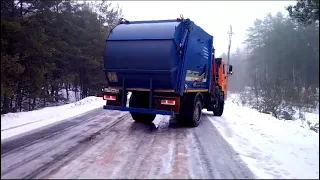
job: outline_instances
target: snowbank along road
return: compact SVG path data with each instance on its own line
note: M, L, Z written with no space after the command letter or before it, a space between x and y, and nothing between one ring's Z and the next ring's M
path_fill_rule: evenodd
M255 178L251 171L243 164L238 155L222 137L210 121L204 116L201 124L196 128L190 128L178 126L168 116L157 116L158 126L154 124L142 124L134 122L128 113L95 109L83 115L50 125L36 130L3 140L1 144L1 178L118 178L211 178L250 179Z

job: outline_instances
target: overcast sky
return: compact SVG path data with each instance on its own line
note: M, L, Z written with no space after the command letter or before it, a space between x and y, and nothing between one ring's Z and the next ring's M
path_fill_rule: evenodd
M189 18L205 30L205 31L214 36L214 44L218 57L224 52L227 52L229 38L227 32L229 31L230 25L232 25L234 33L232 40L231 52L235 51L237 47L241 47L246 35L246 29L251 26L256 18L263 18L269 11L273 14L279 11L288 14L284 8L290 4L295 4L295 1L278 1L273 1L114 1L122 7L124 17L130 21L145 20L175 19L181 15L182 13L185 18Z

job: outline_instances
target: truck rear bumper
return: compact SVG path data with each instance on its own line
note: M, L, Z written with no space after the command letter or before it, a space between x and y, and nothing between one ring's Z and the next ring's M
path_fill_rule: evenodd
M103 109L113 110L126 111L137 113L152 114L170 115L174 115L174 112L172 111L156 110L151 109L135 108L122 107L116 106L111 106L105 105L104 104Z

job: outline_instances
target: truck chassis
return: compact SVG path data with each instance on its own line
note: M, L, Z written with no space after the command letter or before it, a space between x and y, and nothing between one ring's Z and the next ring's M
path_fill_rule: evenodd
M150 89L125 89L125 80L123 79L121 88L105 88L103 97L108 103L102 108L112 110L129 111L133 119L138 122L149 123L153 121L157 114L168 115L175 115L178 122L182 124L188 125L195 127L199 125L201 119L202 109L206 108L209 111L213 111L215 116L221 116L224 108L224 99L225 101L224 93L221 86L216 85L214 90L210 93L208 92L194 92L186 90L182 96L179 95L170 90L154 90L152 86L152 79L150 79ZM126 107L127 101L127 97L129 90L132 92L129 102L129 107Z

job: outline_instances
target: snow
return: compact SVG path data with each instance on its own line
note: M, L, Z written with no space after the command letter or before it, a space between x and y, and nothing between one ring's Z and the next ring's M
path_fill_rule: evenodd
M26 112L10 113L1 115L1 140L29 131L36 129L40 127L45 126L69 118L80 115L84 113L103 106L106 102L100 97L95 97L91 96L83 99L74 103L59 106L42 108L43 109Z
M251 108L240 106L234 103L230 99L226 101L224 113L221 117L214 117L211 112L204 111L210 120L223 136L233 147L237 151L248 166L258 178L282 178L289 179L293 178L304 179L314 178L319 179L319 134L306 128L302 128L300 121L289 121L279 120L270 115L261 113ZM306 113L306 118L319 123L319 114Z
M319 179L319 134L305 127L301 120L290 121L278 120L270 115L261 113L251 108L238 105L230 99L226 101L224 114L220 117L214 117L211 112L203 111L209 118L210 120L223 136L239 154L243 160L258 178L282 178L289 179L294 178L303 179L314 178ZM61 106L49 107L34 111L5 114L1 116L1 140L60 121L76 116L79 116L88 111L98 108L102 108L105 102L101 97L88 97L79 101ZM319 115L314 113L305 113L306 122L319 122ZM157 128L163 116L158 115L154 122ZM166 160L170 161L170 156ZM129 92L128 99L131 95Z
M67 92L66 89L61 89L63 90L60 90L59 94L61 94L64 98L68 98L68 102L72 102L70 103L76 102L76 101L81 99L80 96L80 92L75 93L74 91L70 90L68 92L69 96L67 96Z
M293 115L292 119L287 121L288 123L292 123L297 125L303 128L310 129L319 129L319 104L316 109L310 110L312 109L305 110L301 114L305 117L301 118L299 117L299 113L298 109L293 107L293 109L295 112ZM239 105L243 106L244 105L240 102L242 101L239 94L233 93L228 92L228 94L229 100L238 105ZM249 107L247 103L244 106ZM246 92L249 93L251 92ZM306 112L309 111L311 112Z

